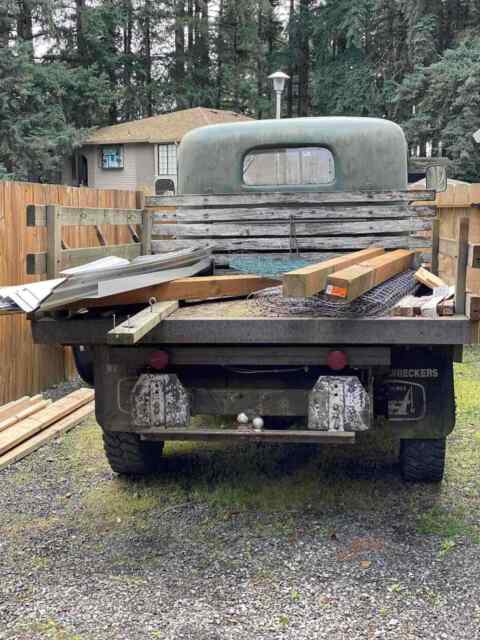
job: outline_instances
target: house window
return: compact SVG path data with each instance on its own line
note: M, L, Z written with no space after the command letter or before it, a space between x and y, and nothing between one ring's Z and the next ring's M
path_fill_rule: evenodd
M122 169L124 166L124 160L123 145L114 145L110 146L101 147L100 154L100 158L101 168L105 170L116 169Z
M332 184L335 179L335 170L333 154L326 147L287 147L271 149L254 149L245 156L243 164L243 179L246 185L266 186L287 185L311 185Z
M176 154L176 144L162 144L158 146L158 171L159 175L176 175L176 165L177 161Z

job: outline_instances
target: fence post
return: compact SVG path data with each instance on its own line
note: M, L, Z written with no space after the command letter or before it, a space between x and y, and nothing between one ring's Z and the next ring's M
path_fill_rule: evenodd
M455 310L459 315L465 315L466 311L466 287L467 277L468 257L469 223L469 219L465 217L460 219L459 223L458 234L457 267L456 272Z
M431 270L434 275L439 275L439 243L440 221L438 217L434 219L432 226L432 251L431 266Z
M47 231L47 278L52 279L57 277L61 269L61 254L62 250L61 241L61 227L60 210L58 206L54 205L47 205L46 209Z
M142 210L141 240L141 251L142 255L147 255L151 254L152 219L152 213L145 208L145 195L143 191L136 191L136 208Z

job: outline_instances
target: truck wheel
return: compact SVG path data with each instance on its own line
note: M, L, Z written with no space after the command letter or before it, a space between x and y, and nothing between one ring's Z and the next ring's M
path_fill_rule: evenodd
M103 431L103 436L104 448L109 464L113 471L120 474L137 475L145 475L155 472L159 467L164 443L160 441L143 441L138 434L125 432L117 432Z
M404 480L409 481L440 482L443 478L445 462L446 444L446 438L440 438L438 439L409 439L401 440L400 455L400 462L402 475Z

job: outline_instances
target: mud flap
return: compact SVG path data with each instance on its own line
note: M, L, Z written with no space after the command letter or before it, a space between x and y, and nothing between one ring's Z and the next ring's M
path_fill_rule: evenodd
M455 407L453 373L453 355L449 349L435 350L420 349L404 350L399 349L392 352L392 368L388 377L375 392L375 414L385 416L389 430L396 434L401 438L442 438L453 430L455 423Z
M131 391L131 401L132 423L137 426L160 427L187 427L190 421L190 403L188 393L176 375L170 374L142 374Z
M325 431L364 431L369 429L371 425L371 404L369 395L357 377L353 376L320 376L309 395L308 424L309 429Z

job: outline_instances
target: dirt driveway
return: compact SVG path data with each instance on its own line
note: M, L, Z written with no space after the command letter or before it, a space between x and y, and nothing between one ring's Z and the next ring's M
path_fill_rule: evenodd
M0 639L115 640L171 639L220 640L304 639L353 640L361 638L475 640L480 634L480 352L471 350L466 363L456 368L458 427L449 440L447 478L441 487L403 485L399 478L394 447L387 442L376 444L369 438L354 448L309 449L303 446L271 446L177 443L166 446L165 473L146 481L128 481L112 475L103 456L99 429L93 420L0 474Z

